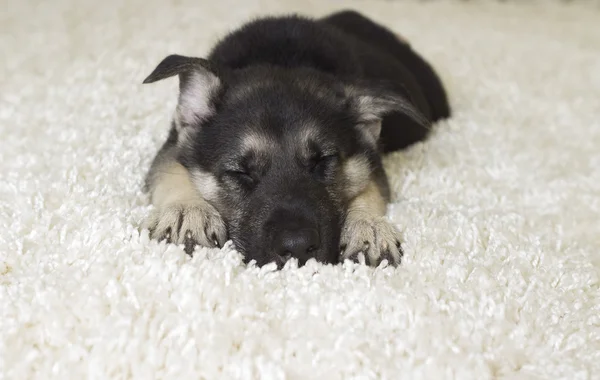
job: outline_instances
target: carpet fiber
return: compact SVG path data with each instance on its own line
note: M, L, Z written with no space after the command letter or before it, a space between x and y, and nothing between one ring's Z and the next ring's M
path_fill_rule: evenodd
M137 0L24 2L2 0L0 30L0 379L153 379L383 379L600 378L600 10L591 3L544 3L440 2L225 0L210 3L197 0ZM388 214L402 231L406 256L401 268L311 264L278 272L271 268L246 267L229 243L223 250L200 249L191 259L179 247L151 241L137 228L150 209L141 190L144 173L167 132L176 98L177 80L142 86L141 81L166 54L204 55L219 36L256 14L298 11L317 16L342 7L356 8L405 36L439 70L448 87L456 116L438 125L432 139L385 160L395 194Z

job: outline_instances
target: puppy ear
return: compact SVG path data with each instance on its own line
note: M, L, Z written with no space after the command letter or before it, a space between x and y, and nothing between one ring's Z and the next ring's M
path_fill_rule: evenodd
M351 106L355 112L358 120L359 127L365 134L368 139L377 142L381 132L381 122L383 117L388 113L396 112L404 114L424 128L429 129L431 124L430 119L423 114L415 105L404 96L388 89L382 88L369 88L352 86L348 86L346 92L350 98Z
M201 58L187 57L179 55L170 55L162 60L154 70L143 82L145 84L154 82L177 75L179 76L179 98L175 119L175 124L178 130L181 130L191 126L196 126L215 112L213 99L221 86L221 81L212 67L209 61Z

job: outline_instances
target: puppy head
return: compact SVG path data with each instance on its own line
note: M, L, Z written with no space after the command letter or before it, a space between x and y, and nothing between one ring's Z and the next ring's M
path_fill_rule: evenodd
M311 258L330 263L337 262L341 226L349 201L366 189L374 170L381 165L378 153L378 141L381 128L381 119L387 112L401 112L424 124L428 121L403 97L382 88L374 88L358 83L344 83L331 76L308 69L281 69L266 66L229 71L213 67L207 60L178 56L168 56L144 82L148 83L175 75L180 79L179 100L174 118L180 162L187 167L202 196L217 208L227 223L230 237L248 262L254 259L259 266L274 261L280 266L293 256L301 265Z

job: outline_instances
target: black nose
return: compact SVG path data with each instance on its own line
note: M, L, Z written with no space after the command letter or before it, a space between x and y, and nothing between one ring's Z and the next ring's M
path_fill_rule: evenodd
M309 258L312 252L318 249L320 244L319 232L313 228L301 228L303 229L289 230L281 230L275 240L275 249L277 254L286 260L293 256L304 261Z

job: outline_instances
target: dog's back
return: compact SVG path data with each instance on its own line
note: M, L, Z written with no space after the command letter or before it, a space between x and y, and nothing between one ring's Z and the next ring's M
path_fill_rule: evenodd
M256 65L274 65L288 68L307 67L330 74L342 79L362 79L383 84L406 97L432 122L448 117L450 113L447 97L441 82L431 66L416 53L411 47L388 30L354 11L343 11L316 21L297 16L263 18L250 23L226 37L211 52L209 60L219 66L238 69ZM401 113L391 113L382 120L381 143L383 152L399 150L425 138L430 130Z
M353 35L382 52L391 56L407 68L417 81L426 98L430 108L433 122L450 116L450 109L443 85L432 67L411 48L407 41L401 39L385 28L375 23L354 11L343 11L332 15L324 19L325 22Z

